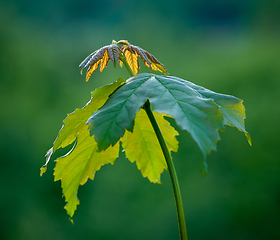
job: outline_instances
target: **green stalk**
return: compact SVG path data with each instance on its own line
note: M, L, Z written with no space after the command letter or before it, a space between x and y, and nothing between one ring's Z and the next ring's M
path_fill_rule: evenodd
M163 152L164 156L166 160L172 183L174 194L176 206L178 223L179 227L180 239L183 240L187 240L187 233L185 219L183 205L180 189L178 180L175 168L169 151L167 147L166 143L159 127L151 109L149 100L147 100L143 107L146 112L155 132Z
M134 75L125 58L123 55L120 55L119 58L123 63L130 76L130 77L134 76Z
M180 240L187 240L187 233L185 219L182 199L180 190L179 183L174 165L169 151L168 148L161 131L153 114L150 104L149 100L147 100L143 107L151 123L159 142L165 158L166 160L171 179L172 184L174 193L177 215L179 230ZM131 77L134 76L134 75L126 60L124 56L120 55L120 60L122 61L128 72Z

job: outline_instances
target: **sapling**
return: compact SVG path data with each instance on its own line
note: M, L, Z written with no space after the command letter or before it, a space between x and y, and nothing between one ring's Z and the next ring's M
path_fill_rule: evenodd
M190 82L174 76L170 76L163 64L156 59L153 55L141 48L131 44L124 39L117 42L113 40L112 44L103 47L90 54L80 65L81 72L87 68L86 81L91 77L92 73L100 67L101 73L111 59L115 67L117 63L126 68L130 77L125 81L122 77L110 84L94 90L90 101L81 109L77 109L64 119L62 127L52 147L46 154L46 162L41 168L40 176L42 176L52 155L57 149L65 147L75 142L74 147L67 155L57 158L54 170L54 181L61 180L62 191L65 197L66 204L65 208L71 220L79 202L77 195L79 186L85 184L89 178L93 180L96 171L106 164L113 164L118 156L121 142L126 156L131 162L135 162L142 175L154 183L160 183L160 176L165 168L169 171L173 188L178 219L180 240L187 240L187 234L183 205L178 181L171 156L171 151L176 152L178 149L177 132L164 117L173 118L178 126L183 130L188 131L201 150L203 155L201 167L203 176L207 171L206 157L212 150L216 150L217 141L220 140L219 131L224 131L225 125L235 127L246 134L250 146L251 142L249 133L245 129L244 123L245 115L245 109L241 99L228 95L216 93ZM139 67L139 57L150 70L150 73L138 73ZM151 71L157 71L164 74L156 75Z

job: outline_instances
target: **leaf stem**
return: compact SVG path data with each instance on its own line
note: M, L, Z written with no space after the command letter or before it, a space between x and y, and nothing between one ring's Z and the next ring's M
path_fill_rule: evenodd
M119 57L119 58L123 63L130 76L130 77L134 76L134 75L130 67L129 66L129 65L126 60L124 56L121 54Z
M167 147L166 143L159 127L151 109L150 103L148 99L143 106L143 107L151 123L159 142L165 158L166 160L171 179L172 184L174 193L177 215L179 230L180 240L187 240L187 233L185 219L182 199L180 190L179 183L174 165L169 151ZM134 75L125 58L123 55L120 55L120 60L122 61L128 72L131 77L134 76Z
M163 152L164 156L166 160L172 183L174 194L176 206L180 238L182 240L187 240L187 233L185 219L183 205L180 189L178 180L175 168L169 151L167 147L166 143L159 127L151 109L150 103L148 99L143 107L146 112L155 132Z

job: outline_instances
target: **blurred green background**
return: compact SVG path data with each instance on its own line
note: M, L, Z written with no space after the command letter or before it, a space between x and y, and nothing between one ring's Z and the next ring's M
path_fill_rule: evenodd
M96 88L114 81L119 77L128 77L126 70L119 67L114 69L111 61L102 74L95 72L87 84L79 72L78 65L91 52L115 40L126 39L133 44L140 46L156 56L166 67L171 74L188 80L217 92L234 95L244 100L247 115L246 128L252 136L253 146L249 146L243 133L228 126L226 133L222 133L217 152L212 152L208 159L209 173L202 179L200 171L202 154L187 132L180 131L178 153L172 154L181 187L189 239L241 240L280 239L280 180L279 175L280 63L280 4L279 0L183 1L150 1L106 0L102 1L76 0L23 1L1 0L0 5L0 96L1 116L0 155L1 159L0 172L0 240L113 239L179 239L174 199L168 172L162 174L162 185L154 185L142 177L135 164L131 164L122 153L114 166L106 165L97 173L94 181L90 181L80 188L78 196L81 202L74 216L75 225L71 224L66 213L59 182L53 182L53 161L49 164L48 171L43 177L39 177L39 169L45 162L44 155L51 146L67 113L84 106L90 98L90 92ZM57 152L53 159L67 152L67 148ZM141 72L150 70L141 67Z

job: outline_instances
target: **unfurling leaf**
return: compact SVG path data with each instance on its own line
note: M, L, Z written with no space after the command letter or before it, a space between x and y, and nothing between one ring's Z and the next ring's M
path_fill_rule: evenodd
M115 68L116 66L116 62L119 60L120 52L122 52L121 48L119 48L121 47L115 44L112 44L110 45L111 47L107 49L109 58L113 61L114 65Z
M102 72L107 65L110 59L113 61L115 67L116 66L116 62L120 61L119 58L120 53L122 53L122 50L120 46L114 43L114 40L113 43L110 45L105 46L94 52L84 59L82 63L79 66L82 74L83 69L88 68L86 76L86 81L88 81L93 72L97 70L100 64L100 72Z
M224 131L224 125L234 126L243 131L248 136L244 126L244 119L245 117L244 108L241 100L232 96L212 92L204 88L179 78L171 76L160 76L151 74L143 73L130 78L126 82L122 87L115 91L104 105L89 118L90 130L91 135L94 135L96 142L97 140L99 150L104 150L111 145L115 145L124 134L126 130L132 132L135 116L147 99L150 101L152 110L160 113L164 113L174 118L176 122L183 130L187 130L198 145L203 154L203 171L206 172L206 157L212 150L216 150L216 144L220 137L218 131ZM207 94L211 93L211 97Z
M128 43L124 48L123 52L124 52L126 59L130 67L135 75L138 73L139 66L138 57L140 57L143 61L146 66L152 70L163 72L165 75L169 75L166 69L163 64L158 61L154 56L145 50L137 46L132 45Z
M152 70L163 72L165 75L169 75L166 69L163 64L158 61L154 56L145 50L137 46L132 45L126 40L121 40L117 42L113 40L111 45L107 45L92 53L87 57L86 57L79 66L82 74L83 69L88 68L86 76L86 81L88 81L91 76L93 72L97 70L100 65L100 72L102 72L107 65L110 60L114 61L113 62L115 68L118 61L122 68L123 63L120 58L120 54L126 60L134 75L138 73L139 68L139 64L138 57L142 59L145 65ZM123 45L122 49L119 45Z
M133 53L133 50L129 51L128 50L124 52L126 60L130 67L134 75L136 75L138 72L139 66L138 55L135 53ZM126 47L129 48L130 48L130 46Z
M124 148L126 156L131 162L136 162L138 169L142 172L143 177L147 177L152 182L156 183L160 183L160 176L164 169L167 169L166 161L163 154L159 143L155 133L151 124L144 110L140 109L135 118L133 132L126 131L125 134L121 140L122 142L122 147ZM167 146L170 152L172 151L177 152L178 148L178 142L175 136L179 134L178 133L163 116L166 115L154 112L155 117L160 127L167 144Z

